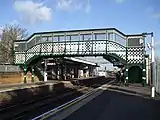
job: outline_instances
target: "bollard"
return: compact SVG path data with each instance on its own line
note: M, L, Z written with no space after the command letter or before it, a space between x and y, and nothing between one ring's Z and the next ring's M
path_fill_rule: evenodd
M34 83L34 68L32 68L32 77L31 82Z
M44 82L47 82L47 72L44 72Z
M151 96L152 98L155 97L155 88L156 87L152 86L151 91Z

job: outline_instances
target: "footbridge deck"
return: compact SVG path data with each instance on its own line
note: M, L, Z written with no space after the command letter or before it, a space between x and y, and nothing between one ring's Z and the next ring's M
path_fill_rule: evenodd
M47 58L52 57L52 58L59 57L74 57L95 56L103 56L103 58L114 64L120 65L124 67L125 67L126 71L125 78L128 79L128 73L129 69L133 66L139 66L141 70L145 72L145 50L144 48L145 38L142 34L126 35L118 30L114 28L105 28L101 29L91 29L79 30L61 31L45 32L35 33L25 40L18 40L14 42L14 63L18 65L29 66L31 66L35 64L35 63L43 58ZM140 75L144 80L145 78L145 74L141 75Z

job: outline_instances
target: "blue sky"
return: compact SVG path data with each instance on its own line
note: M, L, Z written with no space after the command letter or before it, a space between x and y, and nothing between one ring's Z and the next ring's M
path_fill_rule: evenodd
M159 9L160 1L158 0L3 0L0 4L0 16L1 14L0 25L2 26L6 24L10 24L17 23L22 27L27 28L29 33L31 34L35 32L42 31L65 30L72 29L95 28L114 27L125 33L136 33L149 32L153 31L156 36L156 45L160 39L160 8Z
M2 27L6 24L14 24L14 23L18 24L22 27L26 28L30 34L41 31L45 31L64 30L73 29L96 28L101 28L114 27L118 29L126 34L138 33L147 32L155 32L155 37L156 43L154 43L159 45L156 45L156 51L160 50L160 22L160 0L1 0L0 7L0 26Z
M160 26L160 7L159 9L160 1L158 0L3 0L0 5L0 15L1 13L0 25L3 26L4 24L13 23L17 22L23 27L28 29L29 34L39 31L61 30L74 29L93 28L110 27L114 27L125 33L137 33L154 31L156 34L156 36L159 40L160 38L158 35Z

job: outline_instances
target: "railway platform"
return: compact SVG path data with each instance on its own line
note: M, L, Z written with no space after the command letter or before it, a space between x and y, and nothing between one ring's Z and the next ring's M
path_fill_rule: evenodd
M159 120L160 116L158 111L160 110L160 100L151 98L149 94L150 94L150 87L142 87L141 85L137 84L130 84L129 87L121 86L116 85L118 84L115 84L111 85L104 85L98 88L92 93L83 98L84 97L71 101L71 102L54 109L54 110L49 111L38 117L33 119L34 120L42 119L45 120L107 120L105 119L112 120L128 120L126 119L133 120L143 120L141 119L148 120Z

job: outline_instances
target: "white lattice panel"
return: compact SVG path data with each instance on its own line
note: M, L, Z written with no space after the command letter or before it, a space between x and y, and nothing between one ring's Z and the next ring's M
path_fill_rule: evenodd
M34 57L35 54L33 53L27 53L26 56L26 61L27 61L33 57Z
M20 53L16 52L15 55L15 63L18 64L23 64L25 61L25 52Z
M83 54L85 50L84 45L85 47L85 43L83 42L79 42L79 54Z
M114 42L108 41L107 42L107 53L110 54L115 54L121 58L125 60L126 58L126 48L123 46Z
M52 51L52 43L43 43L45 44L41 44L41 53L46 54L53 52Z
M55 43L53 44L52 53L54 55L59 55L64 54L65 47L65 43Z
M77 54L78 48L78 42L71 42L71 53L69 54Z
M144 62L143 55L143 48L138 47L140 48L128 48L128 63L135 64L139 63L137 64L142 63Z
M35 53L40 52L40 46L41 48L40 44L34 46L28 50L26 51L30 53Z
M101 54L106 53L106 41L93 41L93 53L96 54Z
M109 52L114 51L114 52L117 51L118 52L123 51L123 52L127 49L125 47L121 45L114 42L109 42L111 41L107 42L107 51L111 51Z
M71 46L69 42L67 42L66 45L66 52L65 50L66 54L70 54L71 48L70 50L70 46Z

